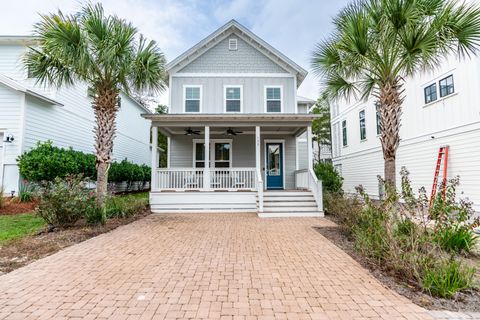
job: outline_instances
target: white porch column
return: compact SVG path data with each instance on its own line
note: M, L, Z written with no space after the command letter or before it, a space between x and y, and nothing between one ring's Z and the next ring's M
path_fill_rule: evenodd
M307 125L307 150L308 156L307 154L308 164L308 168L311 173L313 170L313 159L312 132L312 128L310 124L308 127Z
M205 190L209 190L210 188L210 128L209 126L205 126L205 136L204 143L205 147L204 148L205 152L204 161L205 165L204 170L204 174L203 189Z
M157 180L156 175L157 177L158 157L158 127L152 124L151 132L152 140L152 148L151 152L152 156L151 169L151 191L155 191L157 188Z
M256 168L257 172L261 173L261 147L260 130L260 126L256 126L255 129L255 137L256 155Z

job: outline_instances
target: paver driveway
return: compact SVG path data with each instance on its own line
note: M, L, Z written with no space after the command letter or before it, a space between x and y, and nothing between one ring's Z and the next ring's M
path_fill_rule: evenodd
M320 235L311 227L330 224L329 220L314 218L260 219L252 214L200 214L196 215L154 215L77 245L0 277L0 319L55 318L162 319L198 318L215 319L359 319L363 318L404 319L430 319L426 311L384 287L346 254Z

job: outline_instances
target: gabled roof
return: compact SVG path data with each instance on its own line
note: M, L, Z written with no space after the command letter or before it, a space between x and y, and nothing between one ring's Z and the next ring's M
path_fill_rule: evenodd
M222 39L234 32L241 36L246 37L250 40L249 43L255 46L259 51L263 53L273 61L278 64L281 62L287 66L295 72L297 79L297 87L304 80L308 72L276 49L235 20L233 19L202 40L194 46L182 54L166 65L167 72L169 72L176 66L187 60L193 60L201 55L211 47L219 42L219 39Z
M64 106L63 105L63 104L55 100L50 98L43 94L28 88L16 81L4 75L0 74L0 83L12 89L23 93L40 99L52 105Z
M302 96L298 96L297 94L297 103L304 104L312 104L312 105L316 103L316 101L309 98L304 97Z

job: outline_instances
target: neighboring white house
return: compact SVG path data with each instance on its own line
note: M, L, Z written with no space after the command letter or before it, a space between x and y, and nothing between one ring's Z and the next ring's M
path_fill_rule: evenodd
M21 59L28 46L35 44L33 38L24 36L0 36L0 185L4 186L5 193L18 192L20 178L16 160L19 155L35 146L38 141L52 140L55 145L61 147L71 147L76 150L86 152L94 152L94 115L91 106L91 100L87 94L87 87L82 84L78 84L73 87L64 89L46 88L35 84L35 79L29 78L28 73L23 67ZM140 115L149 111L127 96L121 95L121 106L117 122L117 133L114 143L113 159L118 160L126 159L138 164L150 163L151 156L149 138L150 127L148 122Z
M311 121L317 116L298 112L297 89L307 75L306 71L233 19L167 65L170 88L169 115L145 115L152 123L152 134L154 143L159 130L168 137L168 168L158 168L152 171L152 191L150 195L150 203L153 212L183 211L187 212L208 211L257 212L261 217L284 216L322 216L321 183L317 181L312 169ZM299 156L307 158L302 168L299 164L296 139L306 132L307 136L307 149ZM152 163L157 164L156 154L152 154Z
M460 175L459 197L467 197L474 202L475 210L480 211L480 58L476 57L468 60L461 61L451 58L438 66L437 70L406 79L405 92L406 98L403 104L400 135L401 140L396 159L398 173L403 165L410 171L414 190L418 190L421 186L425 186L429 196L432 186L439 147L449 144L448 178ZM354 187L361 184L372 197L379 197L379 187L377 175L383 176L383 156L378 135L380 131L374 101L352 101L348 103L341 103L332 109L333 162L344 178L344 189L348 192L355 192ZM397 174L397 187L400 188L400 178Z

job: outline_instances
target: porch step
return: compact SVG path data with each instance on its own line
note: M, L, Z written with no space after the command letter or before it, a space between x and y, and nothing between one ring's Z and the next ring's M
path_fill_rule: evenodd
M317 204L313 195L310 191L299 190L275 191L269 191L264 192L263 212L258 214L259 217L314 217L323 216L323 212L319 212Z

